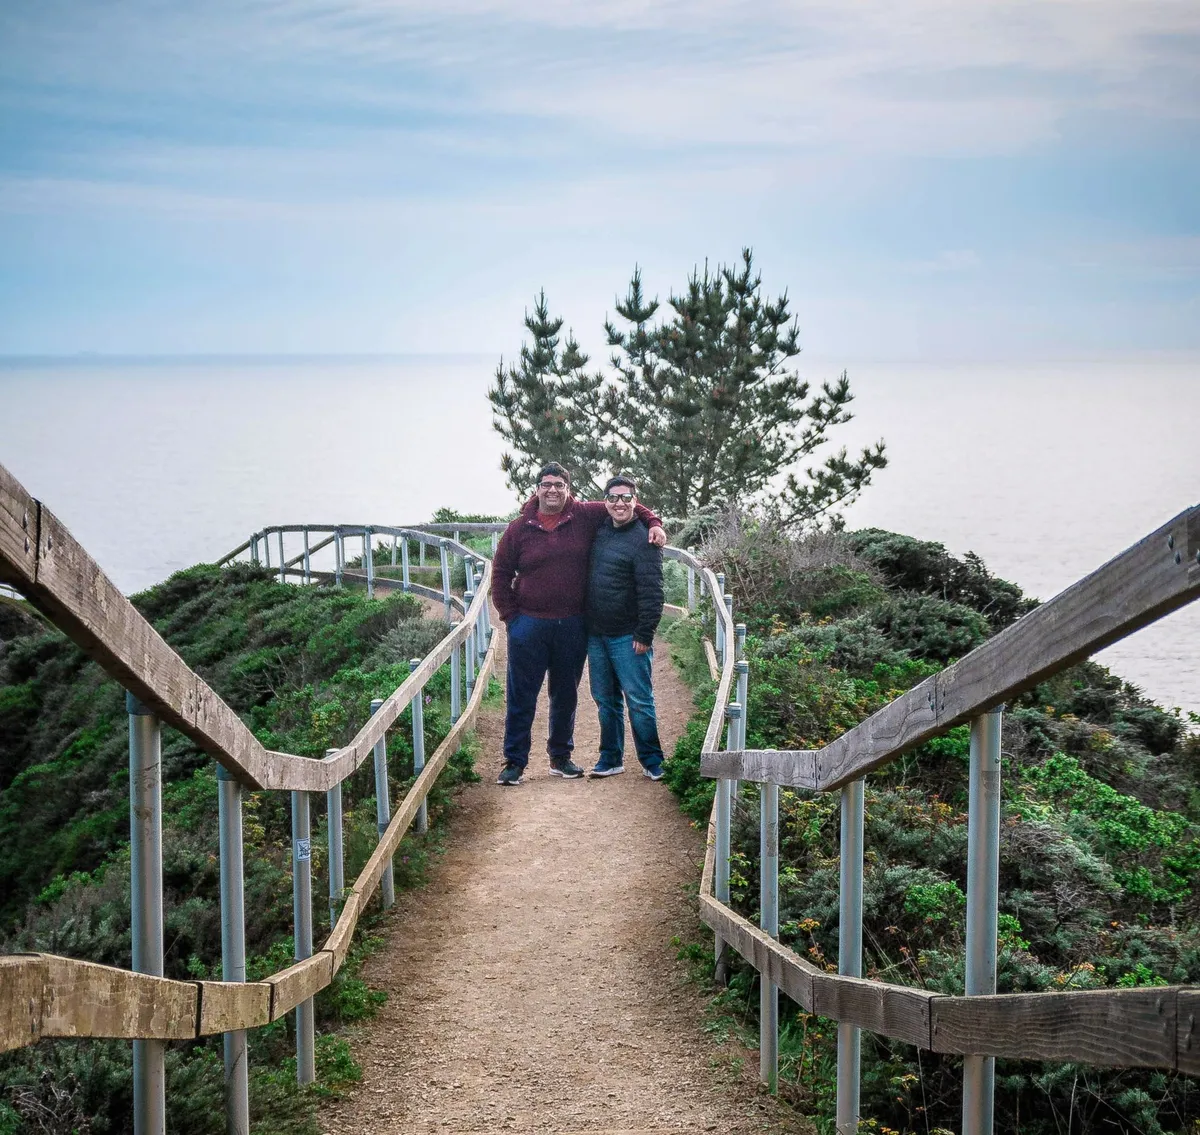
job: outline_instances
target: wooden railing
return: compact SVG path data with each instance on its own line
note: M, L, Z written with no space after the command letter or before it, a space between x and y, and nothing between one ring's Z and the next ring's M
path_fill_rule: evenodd
M452 727L380 834L379 842L356 881L335 896L341 910L328 937L311 955L261 981L179 981L47 954L0 956L0 1052L31 1044L43 1037L100 1037L133 1039L138 1043L192 1038L219 1033L229 1036L267 1024L304 1005L331 980L345 960L358 921L376 889L383 885L386 906L391 876L390 861L407 829L423 815L427 794L473 722L494 665L487 600L491 563L457 542L416 529L375 528L376 532L433 544L445 571L449 556L461 558L469 585L463 598L417 585L411 589L434 595L464 615L410 675L372 714L349 743L319 760L266 749L226 703L166 644L50 511L0 465L0 580L45 614L139 702L138 710L177 728L220 764L225 780L247 788L290 791L297 802L323 791L340 806L340 784L372 755L386 796L386 734L407 706L414 705L414 746L418 744L422 690L432 675L449 660L452 665ZM246 1125L243 1058L240 1108L230 1110L230 1130L244 1130ZM456 705L461 677L468 683L466 704ZM160 1114L145 1129L162 1129ZM224 921L226 888L223 861L222 892ZM250 549L252 538L230 555ZM240 868L240 839L234 851ZM229 851L222 836L222 859Z
M717 934L719 956L728 945L763 975L762 1079L773 1083L777 1024L769 998L780 989L806 1010L839 1021L839 1039L855 1039L862 1028L934 1051L985 1061L996 1056L1200 1072L1200 991L1186 986L1028 994L949 996L853 976L854 958L842 958L838 975L814 966L777 941L777 926L757 927L728 907L729 802L738 781L763 785L763 918L769 923L779 832L771 830L770 795L781 786L842 793L844 827L857 801L860 834L862 778L959 723L977 725L1012 697L1200 596L1200 509L1197 505L957 662L920 684L821 750L789 752L745 749L746 665L739 657L745 629L734 623L723 579L686 551L665 550L688 571L688 602L679 615L711 603L716 644L706 644L717 689L703 744L702 772L719 780L700 891L700 916ZM489 563L461 621L344 747L321 761L265 750L220 698L172 652L51 514L0 467L0 580L18 590L163 720L181 730L246 786L306 793L330 790L361 764L434 671L485 625ZM173 1039L258 1027L294 1009L331 980L344 960L355 925L398 844L477 709L487 682L480 679L455 726L421 773L347 897L331 935L313 956L259 983L175 981L43 954L0 958L0 1051L31 1043L43 1035ZM474 557L456 538L461 532L496 534L503 525L465 523L404 528L358 525L283 525L262 529L224 559L247 553L263 562L270 537L277 541L276 568L283 578L354 578L375 586L374 555L365 555L361 574L345 568L343 540L391 537L405 562L412 539L437 547L443 571L442 591L405 578L399 584L450 604L445 556ZM839 1132L857 1129L857 1062L839 1060ZM861 878L861 838L854 863L843 831L843 885ZM334 544L334 572L315 572L310 558ZM285 556L284 535L304 539L304 552ZM843 922L862 915L843 896ZM983 1130L974 1114L964 1118L964 1131ZM479 677L485 678L495 656L488 648Z
M734 716L722 747L736 660L727 652L716 678L719 686L701 757L702 774L719 780L699 898L702 919L761 974L764 990L781 989L805 1010L839 1021L839 1040L856 1042L859 1027L933 1051L967 1056L963 1132L990 1130L989 1059L1003 1057L1200 1072L1200 989L1183 986L995 995L995 875L990 876L991 893L968 872L968 987L971 981L970 950L991 955L992 995L951 996L853 976L861 962L862 777L956 725L973 723L972 764L982 759L985 734L994 738L994 777L989 805L994 811L994 846L978 851L981 872L998 857L999 777L999 709L1007 701L1075 663L1200 597L1200 504L1184 512L1052 600L1046 602L954 664L915 687L819 751L748 750L744 747L745 725ZM762 785L764 804L764 873L778 853L778 831L769 831L768 792L782 786L843 794L842 938L857 943L858 957L841 958L837 975L813 965L731 909L717 892L723 856L729 856L727 817L721 817L722 793L747 780ZM839 1053L838 1132L857 1130L857 1058L844 1061ZM700 563L676 554L704 577L709 595L722 593L717 577ZM731 613L717 601L714 616L726 640L736 633ZM990 901L991 942L978 932L972 944L972 905L986 926ZM849 825L858 817L857 862L847 862ZM983 797L977 797L973 778L969 824L982 823ZM860 897L857 909L844 893L856 880ZM774 1078L770 1057L761 1068L765 1082ZM764 1032L762 1050L771 1053L775 1040ZM770 884L764 881L763 907L768 908Z

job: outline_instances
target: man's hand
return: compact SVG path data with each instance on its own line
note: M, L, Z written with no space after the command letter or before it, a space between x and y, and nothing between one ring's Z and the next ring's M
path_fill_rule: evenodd
M660 548L667 544L667 536L664 528L657 525L649 529L649 542L653 545Z
M633 650L636 655L641 655L650 652L651 648L652 647L637 640L633 640Z

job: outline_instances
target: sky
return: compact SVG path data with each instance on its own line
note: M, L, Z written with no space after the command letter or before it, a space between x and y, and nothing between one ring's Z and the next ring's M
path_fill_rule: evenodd
M1200 350L1200 5L1193 0L798 0L791 2L525 0L312 0L184 5L151 0L7 0L0 8L0 355L515 352L525 311L540 288L593 352L600 346L602 323L637 265L651 293L666 298L697 264L730 262L751 245L769 292L788 292L805 348L821 357L929 360L1096 356Z

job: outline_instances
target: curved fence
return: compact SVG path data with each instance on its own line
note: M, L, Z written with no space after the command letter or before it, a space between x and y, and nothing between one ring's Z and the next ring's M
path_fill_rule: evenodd
M1200 991L1186 986L1001 995L995 993L1002 703L1200 596L1200 506L1195 506L819 751L752 751L745 748L748 668L725 579L684 550L664 550L687 570L687 612L711 606L714 636L705 643L717 695L702 747L701 772L717 781L700 892L700 915L715 932L718 968L733 948L761 974L760 1076L773 1086L778 1062L778 991L839 1025L837 1130L858 1130L859 1031L864 1028L932 1051L964 1055L964 1133L990 1132L994 1057L1200 1071ZM215 693L166 646L51 514L0 467L0 579L32 602L131 691L131 751L141 717L159 717L188 735L221 764L223 907L226 863L238 861L236 794L241 785L293 792L298 933L312 894L303 887L308 796L326 791L332 820L339 783L373 754L378 774L385 733L409 703L418 711L422 686L440 665L451 663L453 728L392 818L381 817L380 844L345 897L332 933L319 949L262 983L237 980L237 947L226 953L226 982L181 982L41 954L0 958L0 1051L48 1036L124 1036L140 1044L225 1032L231 1130L244 1130L244 1047L237 1048L240 1032L297 1010L298 1033L314 992L330 981L344 959L358 917L376 886L389 895L389 860L405 830L420 819L425 796L474 715L494 659L486 601L491 563L460 542L463 533L494 539L504 525L464 523L403 528L365 525L281 525L259 530L221 562L243 554L278 571L280 579L347 581L412 590L464 615L345 747L317 760L265 750ZM966 996L953 996L862 978L863 786L865 775L964 722L971 725ZM778 941L779 787L841 793L841 895L838 974L814 966ZM742 782L760 784L760 926L729 908L730 819ZM375 563L379 538L391 541L392 578ZM468 585L461 599L450 591L451 570L461 559ZM423 570L440 572L440 589L412 578ZM362 542L361 562L347 563L347 541ZM238 923L236 895L229 896L229 921ZM334 559L328 569L313 565L320 555Z
M135 1130L164 1130L163 1041L225 1033L228 1129L249 1131L245 1032L296 1012L298 1077L305 1083L315 1076L312 997L330 982L345 960L358 919L378 887L385 907L394 901L391 858L409 826L425 827L425 797L470 726L484 696L495 658L487 600L491 562L457 541L416 529L332 525L331 541L340 544L347 533L365 534L364 573L345 572L351 578L371 579L374 533L400 540L434 548L442 573L442 590L398 579L396 586L442 600L448 623L456 611L463 616L390 696L372 704L372 714L349 743L319 759L266 750L234 712L163 640L52 514L0 465L0 581L39 609L126 688L130 718L133 971L45 954L0 956L0 1052L22 1047L45 1037L108 1037L134 1040ZM219 763L223 981L181 981L162 978L160 721L176 727ZM246 787L292 793L295 964L261 981L246 982L242 882L241 794ZM356 880L346 887L342 876L341 783L371 757L374 761L380 841ZM310 803L314 793L325 793L328 812L331 933L321 945L313 947ZM386 733L411 704L416 781L392 816L388 800ZM424 755L423 691L432 674L450 664L452 728L427 762ZM461 598L450 590L451 561L461 561L466 586ZM311 550L306 547L300 572L311 577ZM225 559L250 548L256 555L261 533ZM268 529L282 544L285 529ZM295 572L281 561L281 578ZM296 526L306 536L314 526Z
M710 662L719 686L701 757L703 774L718 779L700 895L701 917L717 934L718 961L728 944L762 974L760 1077L772 1085L777 1075L777 991L781 989L804 1009L839 1022L837 1131L858 1130L860 1028L935 1052L964 1055L963 1132L990 1132L994 1057L1169 1069L1200 1074L1200 989L1180 986L996 995L996 948L1000 798L1000 723L1004 702L1200 596L1200 504L1183 513L955 663L921 683L818 751L746 750L745 684L731 701L735 675L744 680L745 664L719 644L742 641L721 579L685 554L674 553L702 576L714 603L718 648ZM863 777L953 727L971 723L967 890L966 995L954 997L862 977ZM778 794L780 786L841 794L841 878L838 974L827 973L778 942ZM760 783L761 926L755 926L728 907L730 800L746 780Z

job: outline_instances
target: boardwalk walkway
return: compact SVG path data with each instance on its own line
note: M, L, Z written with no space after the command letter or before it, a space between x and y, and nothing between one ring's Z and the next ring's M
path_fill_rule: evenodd
M809 1132L808 1124L756 1089L757 1054L718 1045L703 1030L703 995L687 977L671 939L705 939L688 897L699 876L702 836L686 822L667 786L644 779L634 760L626 775L599 781L549 777L544 751L544 715L535 726L535 754L523 784L514 790L497 787L503 711L491 709L480 723L482 783L465 791L443 858L434 865L428 887L401 896L385 930L386 946L366 965L365 978L390 996L378 1016L351 1041L365 1074L359 1087L326 1107L321 1128L327 1133L491 1132ZM668 753L694 708L661 643L656 650L660 723ZM593 761L599 732L584 676L576 738L579 764Z

